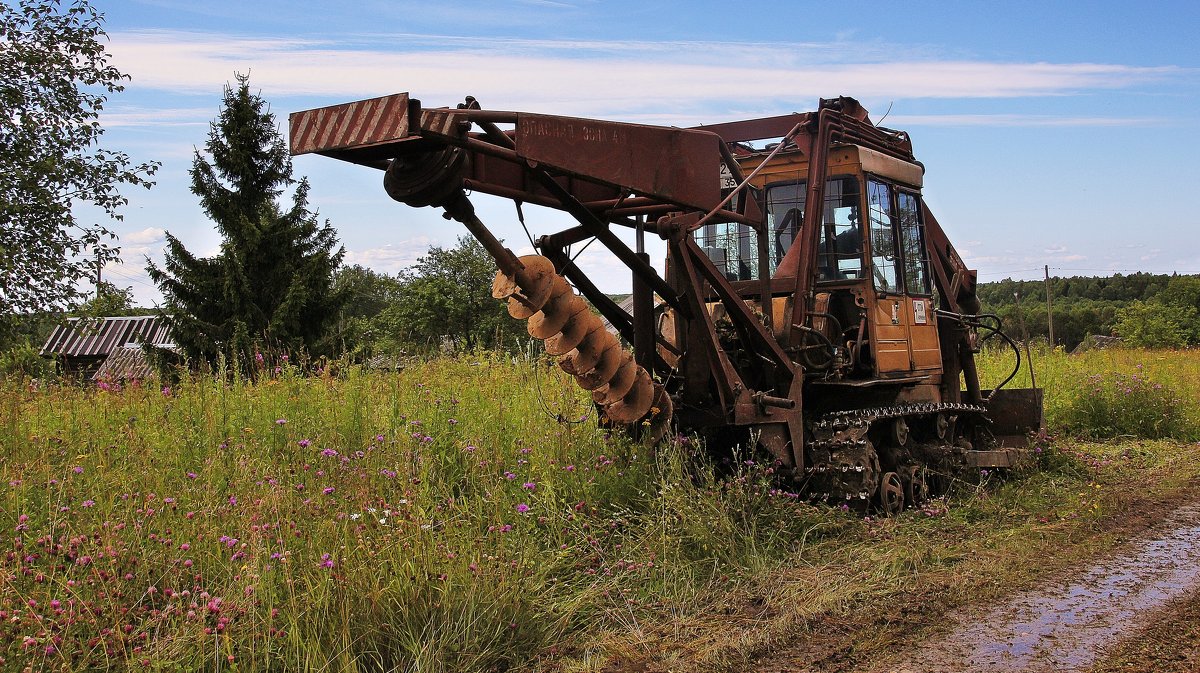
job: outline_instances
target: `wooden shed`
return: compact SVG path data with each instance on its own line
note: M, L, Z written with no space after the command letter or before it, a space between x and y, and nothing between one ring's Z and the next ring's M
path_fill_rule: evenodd
M44 357L52 357L59 361L64 376L81 380L122 380L143 379L152 375L152 370L144 355L142 346L146 344L169 349L174 348L169 328L159 316L122 316L95 318L71 318L64 324L55 327L39 353Z

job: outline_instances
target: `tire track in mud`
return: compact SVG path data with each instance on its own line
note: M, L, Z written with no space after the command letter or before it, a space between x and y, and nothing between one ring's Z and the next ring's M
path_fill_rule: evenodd
M1087 671L1107 648L1142 627L1148 615L1170 601L1200 590L1200 503L1174 510L1162 523L1099 561L1072 576L1021 592L986 612L960 610L948 615L960 623L950 633L927 640L902 657L902 662L874 669L878 673L1029 673Z

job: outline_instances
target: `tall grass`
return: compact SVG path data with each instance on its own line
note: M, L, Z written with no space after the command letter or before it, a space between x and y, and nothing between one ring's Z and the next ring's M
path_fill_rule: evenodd
M978 556L974 549L1014 539L1011 528L1097 515L1096 470L1125 470L1122 480L1158 460L1154 451L1120 446L1094 456L1068 452L1042 476L930 506L887 525L800 502L773 482L772 468L744 454L718 472L687 437L651 450L597 428L589 400L562 372L534 358L514 360L486 354L416 364L399 373L345 371L342 376L302 377L287 369L256 384L195 376L170 387L35 388L13 379L0 386L0 525L8 534L0 543L0 670L479 671L549 667L596 670L609 650L680 636L691 616L713 618L732 588L744 585L771 597L782 569L806 598L793 614L844 607L895 591L918 573L947 571ZM1200 380L1200 359L1192 354L1107 352L1078 357L1046 352L1034 357L1052 423L1062 423L1087 377L1115 371L1185 390ZM798 627L784 620L729 633L747 648ZM996 541L963 531L986 520L998 530ZM1180 397L1179 414L1194 429L1196 400ZM998 376L1004 364L984 357L985 376Z
M483 356L429 361L396 374L351 372L344 378L281 376L255 385L195 377L170 388L140 386L30 390L10 382L0 393L3 409L0 521L12 534L0 550L0 656L6 669L147 668L151 670L490 670L526 666L538 655L584 650L586 634L635 624L650 606L691 596L714 577L787 555L805 530L834 530L848 520L772 488L767 468L747 463L731 480L718 481L685 441L652 451L597 429L588 400L558 369Z
M1053 430L1088 439L1112 439L1124 437L1200 440L1200 396L1194 392L1200 388L1200 350L1166 351L1115 348L1070 354L1062 350L1042 347L1032 351L1033 379L1044 390L1047 425ZM985 387L1000 382L1012 369L1011 351L988 350L979 358L982 381ZM1028 387L1032 384L1027 362L1009 387Z

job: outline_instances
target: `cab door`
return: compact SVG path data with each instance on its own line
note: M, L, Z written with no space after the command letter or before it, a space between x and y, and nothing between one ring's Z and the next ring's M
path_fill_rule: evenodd
M929 286L928 264L919 217L919 200L915 194L876 179L869 179L867 191L872 284L875 296L871 324L874 339L876 375L937 373L941 367L941 355Z
M896 229L900 250L901 274L910 313L909 328L912 369L920 373L940 372L942 365L941 351L933 300L927 248L925 243L924 228L920 218L921 212L919 195L898 187L895 191L896 207Z

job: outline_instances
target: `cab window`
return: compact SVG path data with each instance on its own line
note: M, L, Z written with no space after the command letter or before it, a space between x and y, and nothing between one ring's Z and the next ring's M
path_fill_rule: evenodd
M931 279L919 196L877 179L869 179L868 186L869 217L871 224L872 274L876 290L898 294L904 292L910 295L929 295L931 291Z
M806 197L806 181L769 186L766 192L766 218L770 251L771 273L774 274L784 256L795 240L803 222Z
M705 225L694 232L695 239L706 255L728 281L753 280L758 279L758 244L756 232L749 226L738 223L716 223Z
M930 295L930 282L929 263L923 223L921 219L920 202L917 196L909 192L897 191L897 209L899 237L902 249L905 285L909 294L920 295Z
M875 288L879 291L897 293L902 291L899 279L897 242L895 237L891 185L871 179L868 183L868 203L870 223L870 241L872 253L872 275Z
M833 177L827 180L823 219L818 242L819 281L831 281L864 278L864 255L859 180L852 176ZM750 226L734 223L707 224L694 233L695 240L718 269L731 281L758 279L758 241L756 232ZM769 185L765 191L765 208L770 272L773 276L786 254L799 237L802 228L807 194L806 181Z
M818 248L818 280L826 281L863 278L863 238L860 207L861 194L858 180L853 177L837 177L827 180L823 223Z
M859 182L853 177L836 177L827 180L823 221L818 242L819 281L862 278L862 243ZM796 240L802 227L807 194L807 184L803 181L768 186L766 193L766 218L769 235L772 273L776 271L781 261Z

